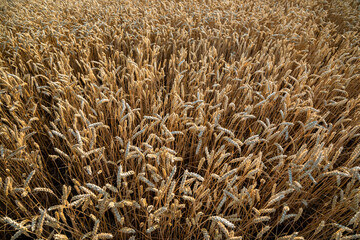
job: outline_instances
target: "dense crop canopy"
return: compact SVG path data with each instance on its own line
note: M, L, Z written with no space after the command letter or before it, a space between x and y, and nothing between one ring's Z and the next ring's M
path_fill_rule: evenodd
M336 239L360 239L360 14L358 1L276 0L173 1L107 0L8 0L1 0L0 8L0 239L55 239Z

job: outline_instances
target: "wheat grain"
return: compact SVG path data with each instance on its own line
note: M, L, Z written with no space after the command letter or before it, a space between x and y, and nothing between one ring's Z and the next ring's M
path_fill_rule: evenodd
M4 192L5 196L8 196L9 192L11 192L12 188L12 183L13 181L11 177L7 177L5 180L4 188Z
M151 233L155 231L155 230L159 228L159 225L155 225L151 227L147 229L146 228L146 233L150 234Z
M26 188L29 184L32 178L36 172L36 170L33 170L33 172L32 170L26 179L24 184L24 188Z
M261 239L262 238L264 234L270 230L270 226L266 226L264 227L263 227L259 233L258 233L256 237L257 239Z
M355 239L359 239L360 238L360 234L355 234L353 235L348 236L344 236L340 239L346 240Z
M5 217L1 218L2 221L10 225L17 230L20 230L24 227L23 226L12 219L8 217Z
M58 154L66 159L66 160L70 161L71 160L69 156L65 153L59 149L58 148L54 148L54 149Z
M314 233L314 235L318 234L324 227L325 225L325 221L321 221L317 228L316 229Z
M146 178L143 176L138 176L138 179L143 182L145 183L150 187L156 189L155 185Z
M282 213L281 218L279 222L280 224L285 220L286 214L289 210L289 207L288 206L284 206Z
M269 216L260 216L262 217L258 217L253 220L253 223L259 223L263 222L268 221L271 219Z
M10 240L14 240L19 238L20 236L24 234L25 235L28 237L30 237L29 234L28 235L25 229L21 229L17 231L10 239Z
M100 126L104 126L105 125L101 122L97 122L95 123L90 124L89 123L88 128L95 128Z
M42 209L39 209L41 213L41 214L38 220L37 228L37 232L40 234L41 234L43 230L43 226L45 221L45 217L47 212L46 210L42 211L40 210Z
M101 194L106 195L106 193L103 188L101 188L98 186L94 184L90 183L86 183L86 187L87 187L92 190L99 192Z
M137 232L133 229L128 227L123 227L125 228L122 228L121 227L120 232L127 234L134 234Z
M203 182L204 180L204 178L198 174L193 172L189 172L188 170L187 175L187 176L195 178L200 181Z
M217 222L220 222L226 226L230 228L235 228L235 225L229 221L224 218L217 216L211 216L213 217L209 217L213 220Z
M348 225L350 225L354 224L355 228L357 226L360 219L359 220L360 216L360 211L358 211L350 220Z
M268 208L264 209L260 209L259 212L262 214L266 214L273 213L277 210L274 208Z
M57 197L57 196L51 189L47 188L43 188L37 187L39 188L35 188L31 191L36 192L46 192L51 194Z

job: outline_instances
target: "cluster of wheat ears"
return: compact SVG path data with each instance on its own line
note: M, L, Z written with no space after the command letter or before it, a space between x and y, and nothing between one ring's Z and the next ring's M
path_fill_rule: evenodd
M358 1L276 0L173 1L107 0L43 0L2 1L0 8L0 239L246 239L360 239L360 14Z

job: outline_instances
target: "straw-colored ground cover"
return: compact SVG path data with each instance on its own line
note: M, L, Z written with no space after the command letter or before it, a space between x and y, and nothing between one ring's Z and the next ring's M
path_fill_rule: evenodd
M44 0L0 1L0 239L158 239L360 239L360 11L358 1L306 1L247 0L219 1L61 0L48 1Z

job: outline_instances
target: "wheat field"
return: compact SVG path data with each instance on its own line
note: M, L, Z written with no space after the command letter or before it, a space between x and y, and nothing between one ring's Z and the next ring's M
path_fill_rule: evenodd
M353 0L225 0L221 1L139 0L0 0L0 239L221 239L297 239L360 239L360 2Z

